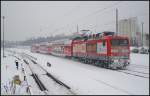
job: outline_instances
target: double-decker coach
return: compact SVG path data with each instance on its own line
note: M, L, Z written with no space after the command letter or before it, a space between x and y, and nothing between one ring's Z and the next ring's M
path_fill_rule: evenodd
M125 68L129 65L130 61L130 45L128 37L116 35L114 32L101 32L103 33L94 34L87 36L82 36L76 37L70 40L71 39L66 39L54 41L48 44L45 44L35 45L31 47L31 51L34 52L46 53L58 56L68 57L75 58L82 62L86 63L93 64L107 68L117 69L120 68L120 69Z
M33 44L31 47L31 52L36 53L40 52L39 51L39 44Z
M72 45L72 40L66 39L62 40L59 40L52 42L52 49L51 54L58 56L67 57L71 57L72 55L72 47L71 43Z

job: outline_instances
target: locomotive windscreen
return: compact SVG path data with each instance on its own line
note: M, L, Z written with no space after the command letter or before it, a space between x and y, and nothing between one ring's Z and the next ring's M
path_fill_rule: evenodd
M111 45L114 46L127 46L128 44L128 40L126 39L115 39L111 40Z
M115 35L115 32L103 32L105 36L111 35L111 36Z

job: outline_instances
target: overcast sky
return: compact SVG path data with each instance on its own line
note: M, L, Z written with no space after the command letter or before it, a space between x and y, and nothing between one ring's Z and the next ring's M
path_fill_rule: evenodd
M5 22L5 39L11 41L11 40L15 41L24 40L34 37L35 38L41 36L45 37L53 35L62 34L64 33L66 35L71 34L77 30L77 23L78 25L80 30L84 29L88 29L94 32L109 31L115 31L115 9L118 8L119 14L119 19L123 19L133 17L137 17L139 24L144 21L144 32L148 33L149 31L149 1L1 1L1 20L3 15L4 16L6 17ZM2 37L3 24L2 19L1 22L1 35Z

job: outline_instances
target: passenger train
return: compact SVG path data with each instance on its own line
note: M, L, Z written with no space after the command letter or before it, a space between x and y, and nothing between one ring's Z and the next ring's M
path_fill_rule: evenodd
M116 69L123 69L130 64L130 44L129 39L128 37L116 35L115 32L101 32L101 33L84 36L80 36L70 39L53 41L49 43L47 43L35 44L31 46L31 52L44 53L45 53L58 56L75 59L85 63L92 64L107 68Z

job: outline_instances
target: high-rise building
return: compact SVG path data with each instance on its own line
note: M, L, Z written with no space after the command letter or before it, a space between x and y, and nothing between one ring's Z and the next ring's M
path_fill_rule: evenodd
M137 17L133 17L131 18L119 20L119 29L118 27L119 31L118 33L121 35L123 35L128 36L132 45L139 45L141 42L141 31L140 33L138 22Z

